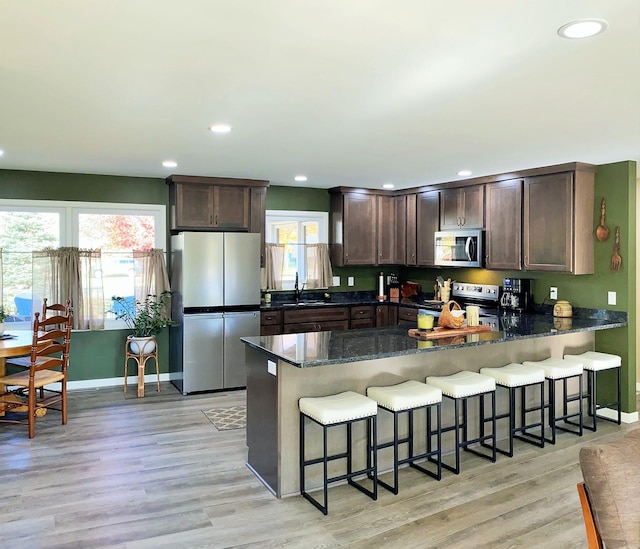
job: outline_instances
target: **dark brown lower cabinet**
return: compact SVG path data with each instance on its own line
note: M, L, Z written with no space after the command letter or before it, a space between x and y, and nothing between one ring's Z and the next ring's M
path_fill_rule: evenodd
M351 306L350 311L350 329L370 328L375 326L374 309L374 305L363 305L359 306Z
M260 335L277 335L282 333L282 313L281 309L276 311L261 311L261 324Z
M349 330L349 307L318 307L316 308L305 308L283 311L283 333L297 333L314 331Z

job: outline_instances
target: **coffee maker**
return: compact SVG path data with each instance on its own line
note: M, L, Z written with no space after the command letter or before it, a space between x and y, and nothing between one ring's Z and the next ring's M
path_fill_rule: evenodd
M528 312L533 308L532 279L503 278L503 283L499 290L499 307L507 311L518 312Z

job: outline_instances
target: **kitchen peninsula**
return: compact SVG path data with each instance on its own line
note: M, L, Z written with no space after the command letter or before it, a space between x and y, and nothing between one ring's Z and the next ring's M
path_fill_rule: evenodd
M299 428L298 399L304 396L320 396L351 390L364 394L369 386L394 384L411 379L424 382L427 375L448 375L464 369L477 371L486 366L500 366L510 363L581 353L595 348L595 331L626 327L626 313L607 313L588 318L561 319L565 323L559 323L550 315L524 314L501 321L500 331L486 332L460 337L423 341L410 337L405 326L346 331L313 332L244 338L247 369L247 427L248 465L278 498L299 493ZM382 415L379 419L379 432L385 437L392 424ZM381 471L388 470L389 464L383 455L379 465ZM315 447L310 445L310 454L319 451L320 436ZM451 420L446 412L443 416L443 425ZM309 479L313 486L319 477ZM503 395L499 394L499 406Z

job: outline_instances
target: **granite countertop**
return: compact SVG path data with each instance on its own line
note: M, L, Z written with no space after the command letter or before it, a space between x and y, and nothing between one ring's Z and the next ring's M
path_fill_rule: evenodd
M627 314L623 312L585 310L572 318L555 318L549 314L513 314L500 317L500 330L469 335L422 341L408 335L408 326L398 326L355 330L314 332L268 336L242 337L242 341L253 348L263 351L297 367L304 368L361 361L419 353L440 351L457 348L500 343L525 339L616 328L627 326Z

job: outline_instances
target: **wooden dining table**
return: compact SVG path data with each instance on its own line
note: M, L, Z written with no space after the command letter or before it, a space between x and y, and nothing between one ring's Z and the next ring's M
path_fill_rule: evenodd
M18 330L11 333L16 337L4 339L0 339L0 377L6 376L6 359L11 358L28 355L30 354L33 337L32 331L25 330L21 331ZM27 412L26 404L24 407L14 408L11 410L21 412ZM0 404L0 415L4 415L4 411ZM4 392L4 385L0 385L0 392ZM4 399L9 399L18 398L9 396Z

